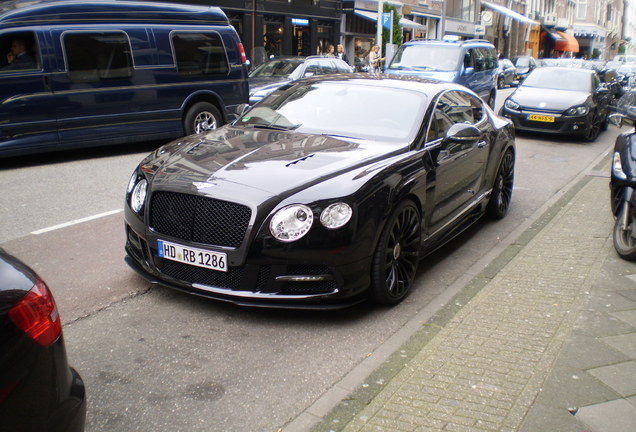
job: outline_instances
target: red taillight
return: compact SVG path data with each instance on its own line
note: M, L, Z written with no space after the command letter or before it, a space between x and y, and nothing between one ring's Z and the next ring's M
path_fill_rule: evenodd
M241 57L242 62L244 65L247 61L247 59L243 44L242 43L238 43L238 46Z
M21 301L17 304L9 311L9 315L13 322L23 331L39 344L46 347L54 343L59 337L62 331L61 320L54 300L52 294L44 282L38 278L34 286Z

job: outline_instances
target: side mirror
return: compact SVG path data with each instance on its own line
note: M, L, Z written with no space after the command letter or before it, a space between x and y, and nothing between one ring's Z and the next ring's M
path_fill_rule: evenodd
M617 113L613 113L608 116L608 119L610 123L618 127L622 127L623 119L623 115Z
M481 137L481 131L473 125L464 123L456 123L450 127L446 133L444 141L456 143L469 143L478 141Z
M474 73L475 69L472 67L466 67L464 71L464 75L472 75Z
M251 107L249 104L244 103L239 105L238 105L235 110L236 115L239 117L245 114Z

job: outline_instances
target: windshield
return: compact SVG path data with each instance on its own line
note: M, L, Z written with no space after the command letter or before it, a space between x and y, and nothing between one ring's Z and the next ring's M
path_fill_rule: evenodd
M288 91L274 93L237 120L235 125L288 130L296 130L300 132L385 141L397 141L404 143L412 141L420 128L426 101L425 94L402 89L384 87L375 83L358 85L349 81L334 82L328 81L293 86Z
M459 47L450 45L428 45L423 44L419 45L402 45L394 57L388 69L432 71L457 71L459 68L459 63L461 59L461 51Z
M299 65L303 63L303 59L281 59L279 60L275 60L264 63L259 66L249 74L249 78L281 77L288 77Z
M534 70L523 82L522 87L535 87L548 89L592 92L592 82L589 71L583 69L579 70L575 69L564 69L540 68Z
M530 59L527 57L521 57L516 59L515 64L518 67L529 67L530 63Z

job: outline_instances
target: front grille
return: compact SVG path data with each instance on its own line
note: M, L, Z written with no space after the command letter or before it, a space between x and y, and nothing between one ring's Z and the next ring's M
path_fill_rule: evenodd
M150 227L157 232L162 234L189 242L230 247L236 247L240 246L245 236L251 216L251 209L244 205L206 197L170 192L160 192L152 195L150 206Z

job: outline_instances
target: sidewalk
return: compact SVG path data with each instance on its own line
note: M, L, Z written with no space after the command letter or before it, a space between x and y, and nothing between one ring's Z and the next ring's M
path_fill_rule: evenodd
M363 386L344 399L314 431L546 431L627 432L636 431L636 264L621 260L614 252L611 237L613 221L609 208L608 165L602 170L583 179L569 201L554 211L549 211L513 245L427 324L382 367L399 370L388 383L379 378L387 373L375 371Z

